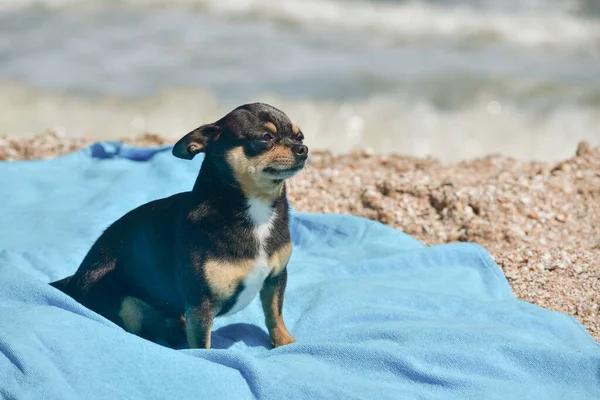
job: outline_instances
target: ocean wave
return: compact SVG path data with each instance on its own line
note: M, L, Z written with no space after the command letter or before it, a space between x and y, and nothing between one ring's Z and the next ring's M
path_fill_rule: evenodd
M477 7L455 4L451 7L421 2L383 2L324 0L232 0L228 1L210 0L2 0L0 4L0 10L20 9L33 6L56 8L97 5L128 5L138 7L182 7L200 10L231 18L241 17L272 20L309 26L322 25L343 29L374 32L391 35L402 40L412 40L421 38L470 39L478 41L498 40L521 46L590 46L597 48L600 43L600 24L598 19L586 18L570 11L576 7L569 1L543 7L524 7L520 9L512 7Z
M375 97L349 102L298 100L291 100L272 95L262 95L251 100L267 102L283 110L303 128L308 145L314 149L327 149L339 153L368 147L379 153L396 153L423 156L431 155L449 162L496 153L521 159L558 160L570 156L579 140L588 140L594 145L600 145L600 115L595 108L558 107L543 114L529 112L524 108L502 99L481 98L459 109L442 110L425 101L405 101L383 97ZM52 92L43 92L11 82L0 82L0 134L28 136L50 129L69 136L113 139L133 136L146 132L155 132L175 140L199 125L213 121L229 110L211 93L202 89L170 90L142 99L115 97L84 97Z

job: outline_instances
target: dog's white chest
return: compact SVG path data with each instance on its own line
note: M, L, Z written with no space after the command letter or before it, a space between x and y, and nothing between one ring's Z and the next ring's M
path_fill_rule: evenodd
M259 246L259 251L251 271L243 281L244 288L239 294L234 305L225 315L231 315L241 310L251 303L261 289L265 280L271 272L268 257L266 250L266 243L270 235L275 215L274 209L256 198L249 200L248 214L254 225L254 234Z

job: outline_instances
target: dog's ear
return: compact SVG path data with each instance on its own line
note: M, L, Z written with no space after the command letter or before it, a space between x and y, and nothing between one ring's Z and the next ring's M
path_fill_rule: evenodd
M186 135L175 144L172 150L172 154L176 157L189 160L193 159L196 154L205 150L206 147L212 142L216 140L220 134L220 126L213 124L207 124L196 129Z

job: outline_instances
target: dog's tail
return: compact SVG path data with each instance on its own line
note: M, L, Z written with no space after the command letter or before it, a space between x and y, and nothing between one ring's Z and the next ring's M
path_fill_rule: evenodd
M72 278L74 276L69 276L67 277L62 279L54 282L51 282L50 285L62 291L63 292L68 294L66 291L68 284Z

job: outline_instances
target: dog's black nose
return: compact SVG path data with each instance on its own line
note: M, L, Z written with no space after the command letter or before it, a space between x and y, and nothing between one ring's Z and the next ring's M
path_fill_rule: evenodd
M308 156L308 147L304 145L296 145L295 147L294 145L293 151L296 156L301 159L306 159Z

